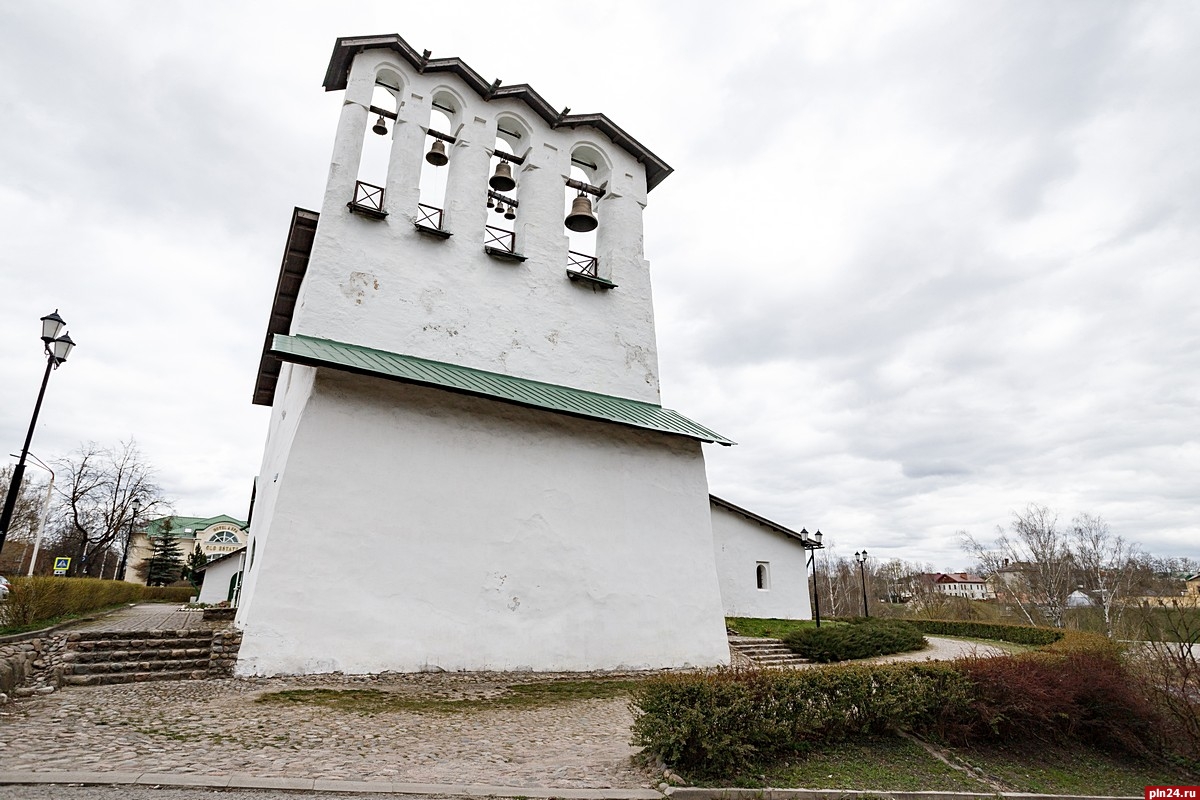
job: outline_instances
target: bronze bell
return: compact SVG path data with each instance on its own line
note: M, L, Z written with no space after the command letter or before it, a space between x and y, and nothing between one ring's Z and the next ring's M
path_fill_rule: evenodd
M505 206L503 202L498 202L494 209L495 213L500 214L505 214Z
M380 115L377 121L372 128L372 131L378 135L383 136L388 134L384 116Z
M515 208L511 204L507 209L504 214L504 218L507 220L514 220L516 216Z
M431 164L437 166L443 166L447 164L449 159L446 153L445 143L441 139L435 140L430 150L426 156L426 161Z
M490 209L495 206L495 202L493 198L489 195L486 203L486 207Z
M577 232L589 232L595 230L599 223L592 210L590 198L582 192L574 199L570 212L565 219L564 224L570 230Z
M505 192L510 191L516 187L516 183L512 176L511 165L507 162L502 160L496 167L494 174L489 180L489 186L494 190L500 192Z

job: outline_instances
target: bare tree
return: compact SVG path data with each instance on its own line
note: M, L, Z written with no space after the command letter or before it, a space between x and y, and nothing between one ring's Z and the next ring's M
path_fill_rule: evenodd
M1102 518L1084 513L1076 516L1072 523L1072 534L1076 563L1087 588L1097 594L1103 614L1106 635L1112 637L1116 623L1125 605L1125 598L1129 596L1137 578L1137 545L1126 542L1120 535L1113 534L1108 525Z
M101 577L105 557L111 549L118 560L129 536L135 498L142 504L142 513L152 513L167 508L161 489L153 479L154 470L144 461L135 443L131 440L112 448L102 447L93 442L82 446L59 462L60 475L59 544L74 554L73 575Z
M993 576L1000 573L1002 580L994 581L998 595L1016 605L1031 624L1036 624L1036 612L1041 611L1055 627L1063 627L1067 598L1072 591L1075 568L1074 557L1066 535L1058 528L1057 514L1045 506L1030 503L1023 512L1016 512L1008 533L998 527L994 546L985 546L966 533L962 534L963 547L975 557L984 571Z

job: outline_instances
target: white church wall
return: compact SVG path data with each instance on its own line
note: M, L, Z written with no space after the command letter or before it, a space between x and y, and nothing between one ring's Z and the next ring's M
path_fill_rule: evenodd
M726 616L785 619L811 619L805 551L802 546L783 535L713 502L711 513L717 564L722 602ZM758 589L757 568L760 563L767 566L766 588Z
M282 364L275 392L263 459L255 486L255 498L247 545L247 561L239 607L235 623L239 628L244 624L243 615L248 601L254 594L259 563L257 556L262 552L267 540L279 495L280 484L285 478L290 449L307 402L312 392L316 373L316 368L286 363Z
M347 86L321 218L291 332L330 339L649 402L659 403L658 361L649 270L642 248L642 213L647 197L644 168L628 153L589 127L551 129L522 102L510 99L485 101L450 73L419 74L388 51L374 50L356 56ZM564 179L570 175L572 152L584 145L605 157L591 181L608 183L606 196L596 204L600 274L619 286L608 290L567 279L568 240L563 227ZM402 78L399 120L387 123L392 143L384 221L349 213L363 140L374 118L367 115L376 74L383 69ZM486 207L490 160L500 115L520 118L530 134L513 149L526 160L513 168L517 186L516 250L528 258L523 262L502 261L483 252L484 226L495 217ZM448 148L444 228L454 234L448 239L435 238L415 230L425 126L429 126L432 98L438 91L456 99L457 142Z
M419 387L320 370L312 397L299 423L268 531L263 531L238 618L245 627L237 673L254 674L452 670L600 670L722 665L728 663L703 459L699 442Z

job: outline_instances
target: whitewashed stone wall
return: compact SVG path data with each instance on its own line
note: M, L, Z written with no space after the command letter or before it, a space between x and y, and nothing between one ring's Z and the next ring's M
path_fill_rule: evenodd
M237 671L241 675L432 670L600 670L723 665L729 660L720 604L704 463L699 442L421 388L319 369L302 415L287 414L294 433L286 460L271 452L264 474L271 514L255 509L253 537L257 550L247 576L237 619L244 634Z
M805 551L799 542L714 502L711 507L713 533L722 602L726 616L786 619L811 619ZM758 589L756 569L761 562L767 565L769 586L764 589Z

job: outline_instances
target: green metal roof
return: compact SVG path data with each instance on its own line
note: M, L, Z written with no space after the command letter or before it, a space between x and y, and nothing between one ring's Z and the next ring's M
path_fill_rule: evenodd
M174 515L158 518L147 523L146 530L147 534L153 536L159 534L164 521L168 518L172 520L171 532L173 537L194 538L195 532L200 531L219 523L229 523L245 529L247 523L224 514L213 517L193 517ZM184 531L188 528L192 529L192 533L187 535Z
M331 368L449 390L564 414L601 420L726 445L736 443L670 410L654 404L551 384L334 341L300 335L275 334L271 351L284 361Z

